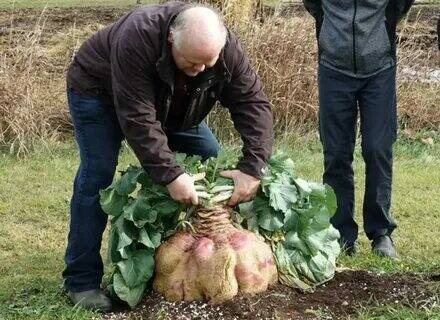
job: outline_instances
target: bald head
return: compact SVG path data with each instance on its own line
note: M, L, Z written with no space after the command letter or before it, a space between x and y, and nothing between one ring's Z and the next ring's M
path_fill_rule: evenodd
M219 55L221 50L225 45L227 32L222 20L218 13L211 8L204 6L193 6L183 11L177 16L170 29L169 40L172 44L172 51L177 67L189 75L194 76L217 61Z

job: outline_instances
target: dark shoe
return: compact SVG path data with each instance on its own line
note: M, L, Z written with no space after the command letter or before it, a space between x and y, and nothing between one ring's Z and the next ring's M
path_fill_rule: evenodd
M384 235L376 238L372 241L372 252L377 255L383 257L388 257L392 259L397 259L397 254L392 240L389 235Z
M352 257L353 256L357 253L357 248L355 243L349 243L342 241L340 242L341 250L344 253L348 256Z
M93 289L95 290L91 290L80 292L68 292L68 295L75 306L79 306L88 309L99 311L105 313L110 312L112 308L111 301L102 291L98 289Z

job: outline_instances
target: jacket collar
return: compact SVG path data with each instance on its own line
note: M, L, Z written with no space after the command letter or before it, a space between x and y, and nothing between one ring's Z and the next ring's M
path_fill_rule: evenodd
M172 57L168 40L169 31L170 27L176 16L190 5L181 4L183 5L177 7L174 13L169 17L163 30L162 43L161 51L161 55L156 64L156 69L161 80L168 84L173 92L174 90L175 66L174 61Z

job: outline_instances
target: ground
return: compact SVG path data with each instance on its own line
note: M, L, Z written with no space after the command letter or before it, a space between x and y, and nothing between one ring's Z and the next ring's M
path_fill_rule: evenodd
M222 318L216 308L197 303L170 305L156 295L148 295L139 308L131 312L126 310L110 317L117 319L196 319L194 312L199 312L199 319L204 319L200 309L206 310L211 319L344 319L440 319L439 301L440 245L438 234L440 226L440 209L437 204L440 197L440 149L438 144L430 145L416 139L409 140L401 136L395 147L394 195L392 211L399 225L394 235L400 259L396 262L375 257L370 253L370 245L361 229L360 236L360 252L356 257L350 258L343 255L338 259L338 268L342 268L335 279L311 294L305 295L279 286L262 295L253 297L242 297L217 309L224 313ZM20 159L4 154L0 158L0 214L1 218L0 235L0 319L99 319L99 315L70 306L62 288L63 253L65 249L68 221L68 204L71 193L71 185L78 163L77 153L73 142L69 140L41 146L25 159ZM311 180L319 180L322 169L322 159L319 141L313 137L278 141L277 147L287 151L296 163L298 175ZM361 202L364 180L362 176L364 168L358 147L355 156L355 167L357 194L357 220L361 222ZM134 156L124 148L118 168L123 169L130 163L135 163ZM104 241L102 256L106 254L106 239Z
M338 260L338 272L334 280L318 288L315 293L305 295L281 286L276 287L261 295L253 297L240 297L222 306L212 306L201 303L168 303L155 294L148 294L139 307L132 311L125 309L104 318L111 319L356 319L440 319L440 237L440 209L437 202L440 197L440 137L438 132L409 133L401 130L395 147L394 184L392 211L399 225L393 236L399 253L398 261L377 258L370 253L370 245L360 227L360 252L354 259L343 255ZM68 226L68 209L74 175L78 165L78 156L72 137L70 133L63 141L45 141L24 159L9 155L7 148L0 151L0 319L101 319L101 315L70 306L62 287L63 254L65 249ZM289 153L296 164L298 176L319 182L322 171L322 151L315 133L307 137L287 136L277 141L277 147ZM108 24L128 9L110 8L77 8L48 10L45 23L48 35L64 28L92 23ZM362 157L358 146L355 153L356 205L357 219L361 225L362 199L364 183ZM17 32L29 30L29 21L40 13L41 9L15 10L12 28ZM0 47L11 31L11 12L5 9L0 14ZM132 154L125 147L118 169L122 170L130 163L136 163ZM425 16L431 18L435 11L425 10ZM106 237L102 254L106 255ZM105 281L108 280L109 271L107 266ZM433 39L432 35L425 35L425 39Z
M432 277L424 279L416 276L404 276L378 275L372 272L348 270L344 269L338 272L332 281L319 287L314 293L304 294L279 284L262 294L255 296L240 296L220 306L212 305L202 302L189 303L185 302L168 302L156 293L149 294L138 308L130 314L132 318L154 319L209 319L213 320L234 319L269 319L273 320L282 319L300 320L315 319L340 319L355 313L357 308L370 300L374 300L376 304L398 306L403 305L415 309L421 306L431 308L437 300L436 294L426 291L426 284L433 281ZM125 319L126 312L110 314L104 319Z

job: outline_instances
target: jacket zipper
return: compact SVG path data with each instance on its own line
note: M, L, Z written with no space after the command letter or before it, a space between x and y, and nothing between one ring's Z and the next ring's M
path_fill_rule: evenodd
M352 24L353 40L353 57L354 69L354 73L357 74L357 68L356 53L356 49L355 28L355 21L357 10L357 0L354 0L354 11Z

